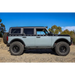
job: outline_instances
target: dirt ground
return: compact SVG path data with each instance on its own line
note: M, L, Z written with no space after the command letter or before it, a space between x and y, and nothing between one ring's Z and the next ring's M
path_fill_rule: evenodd
M75 45L71 45L70 48L70 53L66 56L59 56L55 54L52 50L48 49L42 49L30 50L26 50L22 55L18 56L14 56L10 54L9 47L7 47L3 42L1 37L0 40L0 62L75 62Z

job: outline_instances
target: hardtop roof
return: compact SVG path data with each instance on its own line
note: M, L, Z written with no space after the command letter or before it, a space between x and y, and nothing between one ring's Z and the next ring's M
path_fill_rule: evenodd
M25 26L21 27L9 27L12 28L46 28L48 27L40 26Z

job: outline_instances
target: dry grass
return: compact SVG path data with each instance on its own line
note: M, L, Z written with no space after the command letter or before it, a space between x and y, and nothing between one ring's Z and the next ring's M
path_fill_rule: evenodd
M75 35L74 33L71 37L73 38L73 43L75 46Z
M75 62L75 45L70 46L71 49L69 54L66 56L58 56L53 53L52 50L48 49L44 49L40 50L36 49L37 50L26 50L22 55L18 56L14 56L10 54L9 49L2 41L1 37L0 39L0 62Z
M0 44L3 43L3 39L1 37L0 40Z

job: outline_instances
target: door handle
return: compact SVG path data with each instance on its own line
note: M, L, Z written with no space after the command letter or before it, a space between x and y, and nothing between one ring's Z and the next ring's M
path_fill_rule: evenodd
M27 36L23 37L23 38L27 38L25 37Z
M38 38L40 38L40 36L35 37Z

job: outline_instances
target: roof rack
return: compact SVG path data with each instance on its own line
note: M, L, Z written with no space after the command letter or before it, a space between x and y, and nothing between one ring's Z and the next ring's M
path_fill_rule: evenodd
M10 27L13 28L19 27L17 28L22 27L40 27L49 28L46 26L17 26L15 27Z

